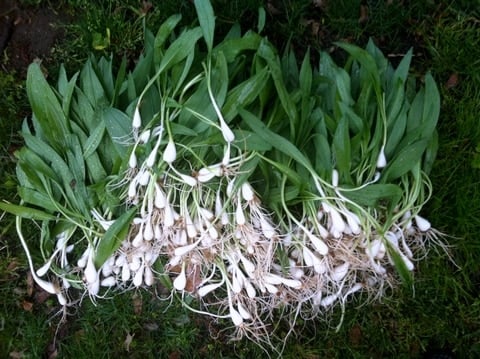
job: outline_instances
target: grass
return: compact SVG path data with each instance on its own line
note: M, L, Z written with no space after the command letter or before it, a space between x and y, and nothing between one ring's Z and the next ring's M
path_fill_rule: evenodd
M480 35L479 6L477 1L399 2L324 1L318 8L309 1L277 0L269 2L265 32L281 49L289 40L300 57L307 46L334 51L333 41L345 38L362 46L371 35L387 54L396 55L414 46L414 69L421 73L430 68L439 85L442 96L442 108L439 126L440 149L431 176L435 194L424 211L435 227L449 234L450 253L458 267L442 252L433 251L416 268L414 289L401 287L388 295L381 303L360 307L361 297L355 298L346 309L342 326L337 333L334 328L340 321L341 313L335 312L331 322L299 323L297 336L286 342L284 358L417 358L432 350L443 349L460 358L478 357L480 353L480 220L480 125L477 120L480 109L480 87L478 39ZM86 298L79 309L68 314L65 324L59 321L58 308L52 298L41 297L43 293L29 283L25 257L15 235L12 217L4 216L0 223L0 353L14 357L108 358L113 357L145 358L234 357L263 357L261 349L247 342L228 343L222 326L188 312L177 304L159 300L154 293L143 290L98 301L96 306ZM125 56L132 62L141 50L143 24L154 30L163 19L181 9L186 24L194 20L194 11L189 1L170 0L145 11L135 0L95 2L80 0L62 0L59 7L72 16L65 26L65 38L55 49L52 56L59 56L46 64L54 75L60 59L67 59L67 70L73 73L92 50L96 55L113 53L114 58ZM13 152L21 144L16 134L21 120L29 113L21 74L0 72L0 86L7 94L0 97L0 197L15 202L15 180ZM244 28L256 26L256 13L261 0L218 1L213 2L221 25L225 30L238 18ZM55 1L33 1L27 6L54 6ZM95 49L106 37L108 27L111 36L103 49ZM359 22L363 10L369 17Z

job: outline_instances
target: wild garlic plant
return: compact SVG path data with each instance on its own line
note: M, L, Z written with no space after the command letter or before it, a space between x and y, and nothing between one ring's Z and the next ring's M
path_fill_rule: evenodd
M357 291L369 294L361 299L376 300L399 279L410 283L417 259L423 258L428 243L440 245L439 234L420 213L432 190L428 176L437 148L436 124L439 114L439 94L433 79L428 73L419 86L409 72L412 51L408 52L395 69L371 41L365 50L344 42L337 45L350 55L344 67L337 66L327 53L321 53L318 67L311 66L309 51L299 66L291 50L280 56L268 40L251 30L244 33L235 25L223 40L214 42L215 17L208 0L196 0L199 26L174 32L181 16L169 17L155 34L145 32L145 50L132 71L127 71L125 59L114 74L112 60L90 58L81 71L69 79L62 67L56 89L47 84L38 64L32 64L28 70L27 90L33 113L21 131L26 145L17 152L20 205L3 202L1 208L17 216L17 229L36 282L45 290L58 296L60 305L72 306L79 292L88 294L94 300L108 293L153 286L160 279L187 307L196 312L232 322L236 335L271 344L280 312L291 320L292 330L298 317L310 319L327 315L337 305L344 308ZM29 242L36 256L32 256L23 234L22 219L29 219L39 224L39 242Z

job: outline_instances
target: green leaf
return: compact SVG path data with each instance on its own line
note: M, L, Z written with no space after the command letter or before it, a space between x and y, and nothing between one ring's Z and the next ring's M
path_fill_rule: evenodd
M378 205L378 201L383 200L388 200L390 203L390 207L395 206L402 197L403 193L400 187L396 185L392 184L381 184L375 183L359 189L353 190L349 190L341 189L342 194L354 202L358 204L366 207L370 207L374 208Z
M44 209L50 212L56 212L58 209L54 204L49 196L34 189L29 188L25 187L19 187L18 192L23 201L30 204Z
M215 52L219 51L223 52L228 63L234 61L239 55L241 53L247 50L257 50L259 46L262 41L262 37L257 34L253 32L248 32L241 38L235 38L229 39L220 43L214 50Z
M374 89L377 96L381 96L381 87L379 71L377 67L377 63L369 52L354 45L346 43L337 43L335 44L346 51L357 61L358 61L368 74L373 84Z
M222 111L224 118L227 122L231 121L238 113L238 108L245 107L257 99L261 91L266 84L269 74L268 69L265 68L238 85L229 92L225 101Z
M351 156L349 130L348 121L346 116L342 116L339 122L335 131L332 144L335 161L335 166L344 182L350 183L350 176Z
M258 17L257 28L257 32L260 33L262 32L265 26L266 20L266 12L263 6L260 6L258 9Z
M38 63L32 63L28 68L26 85L28 98L34 114L44 134L48 139L51 145L58 150L62 149L63 140L69 132L69 125L60 103L45 78Z
M38 152L33 148L24 147L16 152L16 156L19 160L19 164L26 167L30 170L38 173L53 181L58 182L59 178L57 174L51 167L50 165L45 162L45 156L39 156ZM30 174L29 179L32 180L31 176Z
M253 151L264 152L269 151L272 147L271 145L263 140L263 138L254 132L242 130L234 130L235 138L234 144L239 148L244 149L248 151Z
M122 86L124 83L126 72L127 60L125 56L124 56L120 65L115 81L114 90L111 103L111 106L118 106L118 100L122 91Z
M128 233L131 222L135 215L137 211L136 207L129 210L120 216L108 229L100 240L96 248L94 260L95 265L98 270L112 254L118 249Z
M419 140L402 149L392 160L386 167L382 176L382 182L390 182L400 177L409 171L418 164L427 146L428 142L427 140Z
M229 79L228 67L225 56L221 51L215 52L215 63L213 68L212 68L210 80L213 94L214 94L217 105L220 109L224 105L225 99L228 91Z
M103 105L107 105L109 102L105 91L94 69L92 62L93 58L90 58L86 63L81 72L79 78L80 86L83 92L88 99L93 108Z
M437 154L439 144L438 141L438 132L435 130L432 135L431 139L428 142L424 155L422 168L425 173L429 174L433 166L433 164Z
M105 123L106 128L109 135L113 142L115 148L119 156L123 158L127 157L127 152L128 148L122 144L125 140L129 138L132 130L132 119L130 118L124 113L117 109L113 108L106 108L102 114L102 118Z
M296 161L301 165L313 173L313 168L310 162L296 146L286 139L267 128L266 125L251 113L243 109L239 109L239 113L242 118L251 129L265 141L278 150Z
M401 141L405 133L406 126L407 122L407 106L404 106L394 121L390 121L390 122L387 128L387 139L385 149L385 155L387 156L387 160L396 153L397 147Z
M101 121L92 133L88 138L84 146L83 155L86 158L90 156L90 155L94 153L100 144L104 135L106 129L105 122Z
M172 133L172 135L194 136L198 136L198 133L194 130L186 126L184 126L175 122L171 122L169 125Z
M405 263L397 249L393 247L393 246L388 240L384 239L383 241L386 246L388 255L391 259L404 285L411 286L413 282L413 277L411 271L407 267Z
M193 28L195 29L188 30L184 32L169 46L161 60L158 71L157 73L161 73L171 67L180 62L194 51L194 47L199 38L202 36L202 32L200 28Z
M264 59L267 63L270 70L271 76L273 80L281 103L287 115L292 122L295 123L297 122L297 113L296 109L286 88L283 77L279 58L275 52L273 46L264 39L260 44L258 51L258 55ZM296 135L292 133L293 137Z
M180 21L182 17L179 13L171 16L166 20L162 24L156 34L154 41L154 55L155 63L159 65L164 44L174 29Z
M215 19L214 12L209 0L195 0L194 3L197 13L197 14L205 41L207 45L208 52L211 53L213 47L213 43L215 24Z
M430 138L433 132L436 127L439 116L440 110L440 96L437 87L433 78L430 73L425 76L425 94L424 98L425 102L423 108L422 122L421 135L422 138Z
M17 205L5 202L0 202L0 210L2 210L18 217L29 219L45 221L43 220L54 220L57 218L50 214L40 210L20 205Z
M313 135L313 140L315 151L315 156L314 161L316 172L324 175L332 173L332 157L331 152L330 145L326 137L322 133L318 133Z

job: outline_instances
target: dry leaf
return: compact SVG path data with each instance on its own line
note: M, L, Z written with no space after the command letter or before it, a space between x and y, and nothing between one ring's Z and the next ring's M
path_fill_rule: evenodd
M457 86L459 81L458 74L456 73L452 73L454 74L451 74L445 85L447 89L449 89L453 88Z
M312 1L314 6L319 8L323 8L327 6L326 5L327 1L325 0L314 0Z
M191 293L195 292L197 288L201 283L202 282L201 271L200 266L189 263L186 274L187 279L185 287L185 291Z
M33 303L25 300L22 303L22 307L24 310L29 312L32 311L33 305Z
M360 8L360 16L358 22L361 24L366 23L368 20L368 6L364 5L361 5Z
M132 343L133 339L133 338L135 334L132 335L129 333L128 332L126 338L124 342L124 346L126 351L129 352L131 343Z
M27 296L32 296L34 288L34 282L33 277L31 271L27 272L27 276L26 280L27 286Z
M13 351L9 353L9 357L13 359L18 359L25 358L24 351Z
M136 315L140 315L142 313L142 309L143 303L142 299L139 295L135 294L132 298L133 308L134 312Z
M12 272L16 270L19 264L16 258L13 258L7 266L7 271L12 271Z

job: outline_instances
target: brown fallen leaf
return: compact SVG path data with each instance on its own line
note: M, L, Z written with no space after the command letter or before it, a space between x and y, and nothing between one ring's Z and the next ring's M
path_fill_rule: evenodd
M124 342L124 346L126 351L129 352L131 343L132 343L133 339L133 338L135 334L132 335L129 333L128 332L126 338Z
M132 298L133 310L136 315L140 315L142 313L142 309L143 303L142 299L139 295L135 294L134 294Z
M192 293L196 291L197 287L201 284L202 280L201 275L201 271L200 266L189 263L187 267L187 273L186 271L187 281L185 287L185 291Z
M9 353L9 357L13 359L18 359L25 358L24 351L13 351Z
M327 4L327 1L325 0L314 0L312 1L314 6L320 8L325 8Z
M359 23L362 24L366 23L367 22L369 18L368 13L368 6L366 5L361 5L360 8L360 16L358 20Z
M7 271L13 272L18 268L19 264L18 260L15 258L13 258L9 263L7 266Z
M29 312L32 311L33 307L33 303L29 301L25 300L22 303L22 307L24 310Z
M34 282L32 274L29 270L27 273L26 284L27 282L27 296L31 297L33 294L34 286Z
M445 85L446 88L449 89L453 88L457 86L459 82L458 73L452 73L447 81Z

